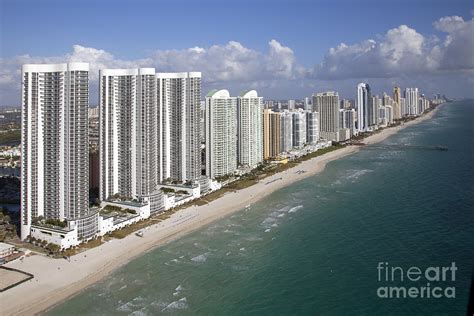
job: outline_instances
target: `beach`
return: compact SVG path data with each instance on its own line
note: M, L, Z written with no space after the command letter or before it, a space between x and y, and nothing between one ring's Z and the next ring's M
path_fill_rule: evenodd
M36 255L9 263L7 266L34 274L35 278L0 294L0 311L2 315L32 314L39 313L61 302L103 278L116 269L145 252L183 236L241 209L280 189L300 180L321 172L329 162L351 154L359 150L359 146L348 146L343 148L303 162L292 168L264 179L252 186L235 192L229 192L220 198L202 206L193 206L180 210L167 219L144 230L144 237L140 238L133 234L121 239L115 239L100 246L81 253L72 257L70 261L63 259L54 259L40 255ZM396 127L386 129L365 139L363 143L372 144L382 141L406 127L431 118L436 112L438 108L415 120ZM306 173L296 173L297 170L304 170Z

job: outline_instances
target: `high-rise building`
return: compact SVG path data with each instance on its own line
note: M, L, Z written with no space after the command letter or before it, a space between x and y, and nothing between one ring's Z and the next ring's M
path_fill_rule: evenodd
M319 140L319 113L317 112L309 111L307 112L306 113L306 131L307 143L310 144L316 144Z
M280 118L280 112L274 112L269 109L265 109L263 113L263 158L268 159L277 157L281 153L280 149L281 141L280 127L281 129Z
M237 126L236 121L237 115L236 111L237 105L237 97L230 97L228 90L211 90L206 97L206 115L205 119L206 133L206 175L212 179L234 173L237 168Z
M369 120L372 116L373 107L372 106L372 99L370 86L366 83L359 83L357 89L357 112L358 116L357 121L357 132L365 132L369 130L371 121Z
M372 107L373 109L371 113L371 117L369 117L370 125L372 129L376 129L378 124L379 124L379 110L382 105L382 99L377 95L376 95L372 97Z
M312 104L310 103L310 99L309 97L305 97L304 102L304 110L309 111L313 110L312 109Z
M400 113L402 117L408 115L408 112L406 104L406 99L404 98L400 98Z
M293 117L293 147L299 148L303 148L305 145L307 140L306 137L307 137L306 132L306 112L299 110L300 111L291 112Z
M41 216L47 219L54 219L70 221L77 221L79 238L88 239L97 232L97 214L89 214L89 166L88 143L89 69L88 63L68 63L66 64L27 64L22 66L22 94L21 173L21 238L24 239L30 235L32 221ZM87 224L82 220L86 218Z
M421 95L418 100L418 114L422 114L423 113L429 108L429 101L426 99L424 94L421 94Z
M352 137L355 133L356 135L356 124L355 126L356 118L356 114L355 109L340 109L340 128L342 128L349 129L350 133L350 137Z
M101 181L100 198L104 200L117 195L130 198L139 198L149 196L157 190L158 184L166 179L170 179L182 182L189 180L196 180L201 174L201 111L200 107L201 85L201 73L192 72L176 73L155 73L155 68L140 68L138 69L105 69L100 71L100 115Z
M238 123L237 128L237 149L238 165L247 166L253 168L263 161L263 156L263 126L262 122L263 114L263 110L262 97L258 97L256 90L251 90L243 93L237 98L237 119Z
M418 107L418 98L419 100L418 88L406 88L405 91L405 99L407 112L406 115L417 115L419 114Z
M100 199L105 200L114 196L119 196L131 198L136 198L147 196L156 190L158 181L157 176L158 157L157 142L157 108L155 68L141 68L139 69L104 69L100 71L100 159Z
M180 73L156 73L157 84L158 134L158 154L159 158L158 177L158 181L163 181L166 179L183 182L190 180L192 181L198 179L201 175L201 145L200 136L201 132L200 115L201 83L201 72L182 72Z
M266 100L265 102L264 100L264 109L273 109L274 107L274 101L270 100Z
M288 110L294 110L296 105L295 100L291 99L289 100L288 101Z
M401 102L401 91L400 87L396 86L395 86L393 90L393 101L394 101L392 105L393 109L393 118L395 119L399 119L402 117Z
M339 105L340 107L338 92L325 92L323 93L319 93L313 96L313 103L319 113L320 137L327 140L339 142L339 130L340 129L339 122Z
M352 106L351 101L347 99L344 99L340 101L340 108L343 109L348 109L352 108Z
M280 151L282 152L286 152L290 151L293 147L293 118L292 113L286 110L284 111L279 113L280 119Z

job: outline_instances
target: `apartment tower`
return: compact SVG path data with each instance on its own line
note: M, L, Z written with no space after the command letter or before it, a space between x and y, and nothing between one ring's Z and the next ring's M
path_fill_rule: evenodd
M237 97L230 97L228 90L211 90L206 97L206 112L205 117L206 139L206 174L209 178L213 179L234 173L237 168L237 125L236 121L237 115Z
M357 116L358 114L357 123L357 132L365 132L369 130L370 122L369 117L371 117L373 109L372 108L372 99L370 87L367 83L359 83L357 89Z
M26 64L22 66L22 107L21 160L21 239L25 239L30 233L32 220L41 216L47 219L76 220L88 215L89 211L89 166L88 143L89 67L88 63L66 63L62 64ZM98 222L93 219L92 226Z
M157 182L157 110L155 68L140 68L138 69L105 69L100 71L100 97L99 101L100 111L100 199L105 200L114 196L118 196L130 198L138 198L149 195L156 190Z
M255 90L251 90L242 93L237 99L237 150L238 164L246 167L254 168L263 161L263 107L263 98L258 96L257 92Z
M157 82L158 140L158 150L159 156L158 169L158 181L161 182L167 179L181 182L197 180L201 175L201 143L200 138L201 132L200 113L201 83L201 72L183 72L181 73L156 73Z
M313 102L316 106L316 108L319 113L320 137L327 140L339 142L339 131L340 127L339 112L339 105L340 107L338 92L325 92L316 94L313 98Z

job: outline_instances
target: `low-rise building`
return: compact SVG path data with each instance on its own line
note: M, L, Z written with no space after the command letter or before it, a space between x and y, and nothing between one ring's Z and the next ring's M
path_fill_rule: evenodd
M15 247L12 245L6 243L0 242L0 259L3 259L13 254L14 250L15 252Z

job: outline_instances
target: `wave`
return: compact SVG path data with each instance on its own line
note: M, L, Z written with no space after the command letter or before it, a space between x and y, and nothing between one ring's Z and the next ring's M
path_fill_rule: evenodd
M373 170L367 169L360 169L362 170L357 170L353 173L345 177L348 179L355 180L356 180L360 177L367 173L373 172Z
M173 296L178 296L184 289L181 285L181 284L177 286L174 293L173 292Z
M191 257L191 261L199 263L205 262L207 260L209 253L205 253L200 255L199 255L192 258Z
M163 312L171 312L174 310L183 310L188 308L187 300L186 297L184 297L176 301L174 301L169 304L164 308L160 311Z
M299 205L294 207L293 207L287 212L290 213L294 213L301 209L302 207L303 209L303 205Z

